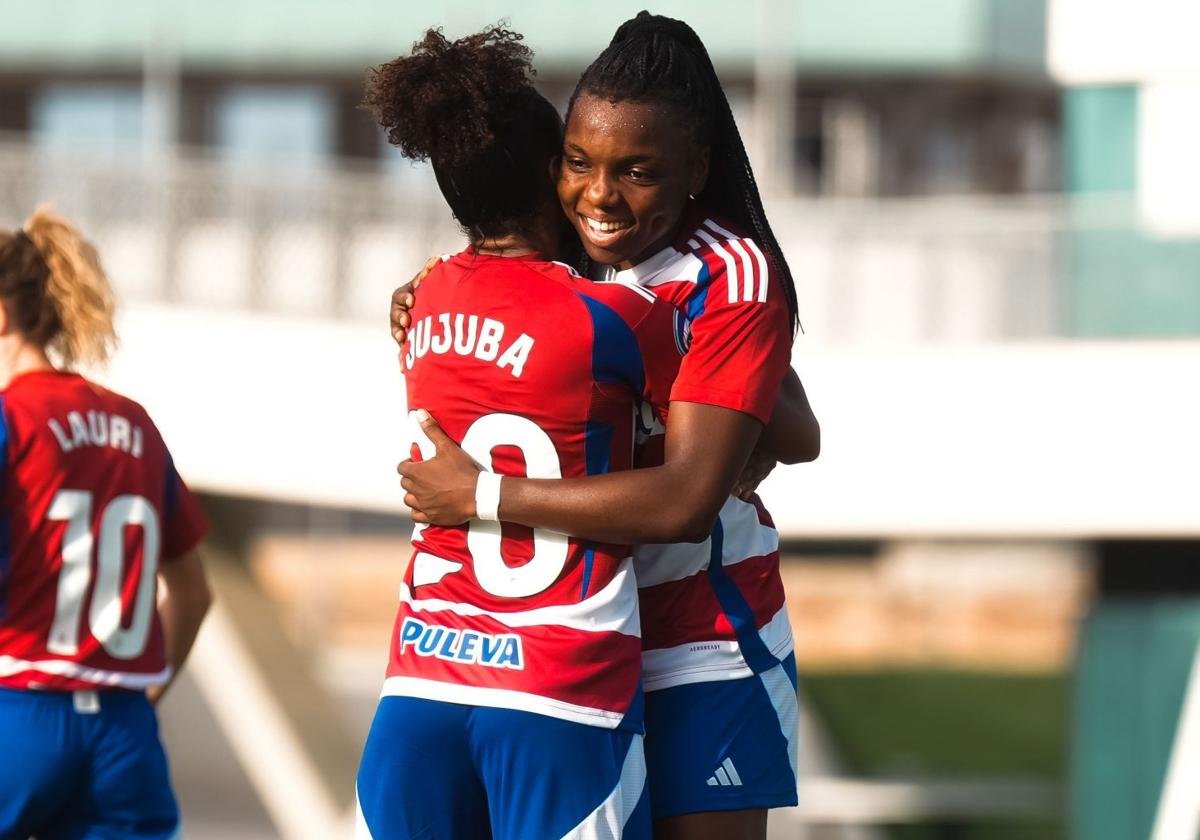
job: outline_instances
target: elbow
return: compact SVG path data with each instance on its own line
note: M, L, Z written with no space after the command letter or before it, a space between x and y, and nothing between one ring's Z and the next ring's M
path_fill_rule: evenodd
M185 592L181 593L180 600L183 607L197 622L202 621L213 605L215 599L213 591L207 577L201 577L189 586Z
M806 435L795 442L796 445L789 447L776 457L779 462L786 465L814 462L819 456L821 451L821 436L820 427L814 419Z
M651 538L645 539L642 542L665 543L701 543L709 538L720 508L720 504L695 507L673 511L671 515L663 517Z

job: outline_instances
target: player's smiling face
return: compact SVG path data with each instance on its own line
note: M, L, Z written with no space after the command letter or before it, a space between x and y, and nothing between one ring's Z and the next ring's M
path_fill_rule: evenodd
M698 151L688 131L666 106L649 102L623 101L615 103L601 97L583 94L577 98L567 123L557 191L565 213L578 231L586 252L595 261L625 269L645 260L673 240L688 204L689 194L699 193L707 175L707 150Z

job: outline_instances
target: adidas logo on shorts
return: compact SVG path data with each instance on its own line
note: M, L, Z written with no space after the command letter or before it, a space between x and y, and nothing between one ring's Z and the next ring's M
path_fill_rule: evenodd
M707 781L707 786L742 786L742 782L730 758L726 757L722 762L713 775Z

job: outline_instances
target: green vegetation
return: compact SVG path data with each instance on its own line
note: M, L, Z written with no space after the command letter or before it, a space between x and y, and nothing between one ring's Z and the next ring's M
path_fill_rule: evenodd
M1069 682L1065 675L1037 675L968 671L893 669L869 672L823 672L802 674L800 684L847 764L847 772L865 777L1022 777L1061 782L1064 778ZM894 826L890 832L896 840L1060 840L1064 829L1058 821L995 819L953 824Z

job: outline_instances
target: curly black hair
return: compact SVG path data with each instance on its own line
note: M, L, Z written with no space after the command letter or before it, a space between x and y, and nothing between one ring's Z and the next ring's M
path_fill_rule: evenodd
M701 39L685 22L644 12L620 25L609 45L583 73L571 98L567 116L581 94L596 95L612 101L659 102L671 108L679 116L698 146L710 148L709 178L696 198L746 229L763 248L784 286L793 333L798 325L798 304L791 272L765 214L753 172L729 104L711 60Z
M431 161L439 186L457 219L472 239L524 230L547 199L554 199L547 162L561 150L562 121L556 109L533 88L532 51L522 43L522 34L491 26L481 32L450 42L439 29L429 29L421 41L415 42L411 55L399 57L369 71L363 105L387 131L388 140L410 159Z

